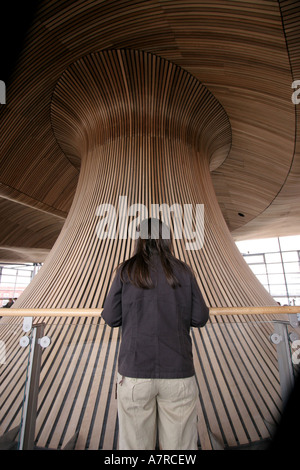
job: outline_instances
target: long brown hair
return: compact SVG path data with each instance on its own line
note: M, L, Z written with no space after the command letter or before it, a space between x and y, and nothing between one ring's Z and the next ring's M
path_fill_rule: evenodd
M179 287L180 283L174 272L174 267L179 266L183 269L189 269L187 266L174 256L171 236L169 228L159 219L149 218L143 220L140 225L140 237L136 240L135 253L131 258L125 261L119 266L121 279L125 283L127 279L134 285L141 288L150 289L154 287L149 268L154 254L158 254L168 283L173 288Z

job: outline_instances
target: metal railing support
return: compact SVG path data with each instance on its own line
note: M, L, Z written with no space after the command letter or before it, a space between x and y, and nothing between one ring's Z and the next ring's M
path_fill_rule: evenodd
M44 335L44 323L33 325L29 356L23 407L18 450L32 450L34 446L35 431L37 407L38 396L42 349L39 343Z
M296 315L289 315L289 322L285 321L273 321L274 325L274 332L270 338L272 343L276 344L279 373L282 399L284 405L285 405L289 397L294 385L294 373L292 357L290 345L291 337L288 333L288 324L295 328L299 325L299 323ZM299 336L294 333L295 338Z
M290 393L294 384L294 377L289 345L289 341L287 331L286 324L279 322L274 322L274 329L275 333L272 335L273 339L275 335L275 342L277 350L277 354L280 380L282 400L284 404L286 403Z

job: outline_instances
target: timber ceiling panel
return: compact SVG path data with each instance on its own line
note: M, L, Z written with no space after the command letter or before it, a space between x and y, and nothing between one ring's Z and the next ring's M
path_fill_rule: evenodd
M47 1L41 1L7 92L7 104L0 109L1 138L0 147L0 181L3 187L12 190L17 202L25 197L34 208L37 203L50 207L50 218L53 211L68 212L75 192L81 161L73 155L64 154L56 141L51 125L50 112L51 98L57 82L68 66L89 53L114 48L141 49L158 55L177 64L191 73L211 91L225 109L230 121L232 133L232 143L228 157L217 159L219 167L212 165L212 178L219 203L228 226L235 238L241 238L299 233L299 155L296 138L297 134L295 107L291 101L291 84L299 68L299 27L299 2L287 1L171 1ZM52 243L54 233L50 230L48 244ZM0 246L4 243L0 236Z
M57 120L51 123L51 102L54 116L64 116L58 85L67 70L75 70L83 56L109 49L137 49L152 53L178 65L202 82L219 102L229 119L231 130L229 155L215 154L211 165L214 187L227 224L233 234L258 236L271 227L275 234L286 234L298 229L299 171L295 108L291 102L292 69L298 49L294 25L296 19L293 2L261 1L90 1L41 1L7 96L7 105L1 109L0 177L1 187L0 213L2 224L8 224L0 235L0 255L23 256L41 256L53 242L68 213L68 223L58 236L63 242L32 282L22 305L49 305L100 306L108 288L113 265L124 255L124 244L116 252L85 234L94 228L85 221L85 211L98 189L115 193L117 183L128 182L139 166L126 168L128 178L107 176L97 153L91 150L97 164L89 171L96 183L85 185L86 193L78 192L82 220L74 219L69 211L77 183L81 162L69 141L65 154L54 136L63 137L64 129L57 129ZM270 436L265 423L276 423L280 404L278 375L274 349L269 340L269 323L248 323L231 317L226 321L212 319L204 329L192 331L197 378L201 386L199 398L199 438L202 449L211 448L208 432L210 428L228 446L252 442ZM116 448L117 434L116 403L112 398L120 331L107 328L101 320L85 318L76 323L69 317L60 325L51 320L47 325L53 344L44 354L37 427L37 445L58 449L78 430L77 448ZM220 215L218 204L212 204L208 216L208 235L204 249L190 255L191 264L201 273L201 287L210 305L249 305L274 301L250 277ZM18 425L23 395L22 350L16 347L11 325L15 332L21 321L14 317L6 323L2 321L7 346L9 367L3 370L3 388L5 392L3 431ZM162 195L170 189L188 193L205 191L207 207L214 198L207 162L193 158L188 170L182 163L183 147L176 141L177 157L172 160L177 176L168 187L168 178L160 179ZM166 153L164 144L156 157L151 159L153 170L165 163ZM132 144L141 152L143 148L138 134ZM96 168L103 177L103 186L99 189ZM278 217L281 210L286 213L283 227ZM70 107L68 123L76 122Z

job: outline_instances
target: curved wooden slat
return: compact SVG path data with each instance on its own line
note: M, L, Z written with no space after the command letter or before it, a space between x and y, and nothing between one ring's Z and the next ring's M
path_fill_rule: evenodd
M120 195L127 196L129 205L138 201L150 209L152 203L205 205L205 237L203 249L186 252L184 239L175 240L175 253L190 264L197 274L201 289L209 305L276 305L256 280L231 239L215 198L209 171L210 159L217 149L227 148L231 138L230 126L225 112L213 95L192 76L175 65L151 54L130 50L113 50L86 56L69 67L58 83L52 98L52 123L55 135L64 152L82 160L78 188L64 226L46 262L14 307L41 307L47 309L55 307L101 307L109 287L114 267L130 254L134 242L130 239L101 240L97 235L97 207L108 202L117 208ZM88 317L71 321L69 315L61 328L52 328L54 318L48 317L47 324L54 346L44 354L39 400L36 441L40 447L61 448L78 431L77 448L117 448L117 422L116 403L113 398L120 332L109 328L96 318ZM244 386L239 389L238 398L233 398L228 382L229 376L213 351L215 346L211 339L213 332L219 338L224 336L223 349L238 334L233 330L237 324L227 326L212 319L205 331L194 334L194 349L199 385L199 414L204 427L199 428L200 443L205 448L210 430L230 446L268 436L262 418L253 424L249 410L263 409L263 414L272 420L276 419L274 409L280 399L271 382L262 393L259 374L268 375L268 365L264 364L262 373L257 371L256 356L252 357L254 380L258 383L256 391L249 394ZM11 414L16 408L21 395L16 395L13 401L6 400L6 417L3 422L4 429L16 424ZM244 374L241 368L237 369L228 351L229 370L233 371L232 382L236 374ZM259 396L272 394L273 405L271 411ZM249 395L248 408L244 406L242 392ZM241 410L247 410L246 421L240 418ZM249 325L243 328L249 336Z
M35 442L38 447L54 449L63 448L76 431L78 435L76 449L118 449L118 435L117 412L115 396L116 369L120 340L120 332L109 328L96 318L75 319L68 317L60 320L53 318L46 325L45 334L51 338L51 345L43 351ZM237 322L233 320L225 323L221 321L209 324L203 329L192 329L194 359L199 390L198 412L199 416L198 429L201 449L210 449L209 431L213 433L225 447L249 444L271 437L265 422L276 424L280 417L281 403L276 348L268 339L273 330L272 324L267 322L262 324L250 321ZM20 319L16 318L13 323L1 326L1 338L6 340L7 362L1 370L1 433L18 425L20 420L28 351L21 348L16 348L16 336L12 332L22 335Z
M67 157L59 151L50 124L50 105L53 88L67 66L87 54L109 48L124 47L140 49L155 53L178 64L205 84L225 108L231 122L233 139L230 155L218 170L213 164L213 182L222 212L231 231L235 230L235 237L256 236L269 236L271 230L279 235L298 233L297 175L296 158L298 151L294 154L295 130L294 106L291 101L291 81L297 77L297 11L297 4L286 1L230 2L226 1L196 2L181 1L113 2L86 2L80 0L72 4L59 3L52 1L40 2L36 18L28 35L19 66L7 91L7 105L0 108L2 138L0 144L1 182L32 199L32 205L39 201L59 210L68 211L75 191L80 160L71 154ZM215 163L223 162L224 154L215 153ZM287 220L286 204L290 208L289 215L291 222ZM283 214L286 222L281 222Z
M207 302L211 305L259 305L273 302L246 265L231 239L214 195L209 172L210 159L215 151L230 144L231 132L228 118L220 105L204 86L189 74L173 64L153 55L131 50L112 50L86 56L68 68L56 86L52 101L52 125L58 142L67 156L71 154L82 160L81 171L77 191L68 217L54 248L40 272L17 303L21 307L61 307L74 306L101 307L109 285L113 268L131 252L134 241L128 236L124 241L117 233L116 240L102 240L97 234L99 219L96 212L101 204L110 204L118 211L120 196L126 197L128 207L136 203L146 205L150 216L151 204L179 204L184 214L184 204L191 204L195 211L196 204L204 204L204 244L202 249L186 251L187 239L175 240L177 254L190 263L197 273Z
M129 203L203 203L205 207L205 242L202 250L187 253L181 240L175 243L175 254L188 262L196 272L207 303L212 306L273 305L273 301L257 282L235 247L228 229L243 237L245 232L255 235L267 233L270 227L280 236L299 229L298 155L295 110L290 100L292 69L297 70L297 39L293 36L297 22L293 2L194 1L100 2L78 0L74 2L41 1L36 19L29 33L19 66L7 94L7 105L0 110L1 137L0 158L4 209L16 199L15 213L21 230L12 225L15 251L21 248L33 226L35 233L25 250L35 249L38 243L52 244L63 214L69 213L65 224L44 266L16 305L28 307L101 307L109 287L114 267L132 252L131 240L101 241L95 234L99 218L95 215L99 203L110 202L117 207L119 195L127 195ZM36 440L38 445L60 448L79 430L77 448L117 448L116 405L112 398L119 342L119 333L88 317L78 322L70 318L62 320L58 329L54 318L47 319L47 327L54 343L44 353ZM210 448L209 430L229 446L261 439L269 435L263 419L276 422L280 403L275 353L267 341L271 326L259 327L248 321L241 325L236 318L214 316L204 330L193 332L194 353L199 387L199 437L202 448ZM19 318L1 319L2 337L12 346L7 367L2 372L2 382L6 391L1 428L5 431L19 424L24 376L16 372L26 353L16 346L10 329L20 325ZM278 217L283 211L286 217L283 227ZM10 241L6 231L0 244Z

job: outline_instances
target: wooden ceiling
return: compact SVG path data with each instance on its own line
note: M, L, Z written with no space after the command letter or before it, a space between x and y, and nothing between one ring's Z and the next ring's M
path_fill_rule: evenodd
M228 227L235 239L296 234L300 233L299 183L300 167L299 140L299 110L291 101L292 81L300 78L299 43L299 1L293 1L175 1L162 0L144 1L50 1L38 1L38 7L7 90L6 105L1 105L0 114L1 137L0 146L0 255L1 261L41 261L52 246L70 209L77 184L80 168L80 159L73 158L62 151L53 132L51 120L51 101L56 85L66 69L85 55L107 49L136 49L153 53L182 67L204 84L219 102L227 114L231 127L231 147L226 159L216 157L210 170L218 201Z
M40 261L57 240L47 261L17 303L19 307L102 307L114 266L130 252L130 242L105 244L95 236L95 207L102 201L102 192L116 198L125 183L134 195L144 193L146 201L155 175L159 187L158 196L174 195L184 202L204 202L206 209L206 242L202 250L182 253L182 245L178 242L176 254L187 256L200 279L199 285L209 306L271 305L275 303L256 279L240 255L227 229L237 238L299 233L299 171L298 110L291 100L291 85L298 72L298 2L280 1L138 1L50 0L41 1L7 92L7 104L0 109L1 138L0 147L0 259ZM111 400L119 342L119 333L84 317L76 324L69 316L61 326L49 319L47 326L53 345L44 357L37 428L37 444L57 449L75 428L80 432L76 448L114 448L117 437L115 401ZM202 448L210 448L208 433L209 428L228 445L251 442L269 435L264 420L272 424L279 399L277 372L266 323L245 324L231 316L226 324L221 320L211 320L202 332L193 333L198 380L200 384L199 433ZM129 91L113 78L118 74L133 91L136 77L139 93L132 93L127 109L137 97L142 105L134 110L145 111L148 96L142 93L143 77L150 79L161 72L156 102L165 104L169 95L169 70L182 68L189 91L194 81L200 80L210 93L198 108L207 110L209 124L203 133L204 157L187 141L157 137L150 146L139 127L131 139L118 135L99 151L96 145L77 153L76 137L82 132L90 144L95 135L93 124L93 98L100 88L92 85L93 67L85 68L93 54L100 59L97 66L117 72L106 75L111 104L106 121L113 124L114 110L118 114L120 128L124 101L114 102L118 92L126 98ZM14 316L2 328L7 337L9 365L5 370L5 414L2 428L6 430L18 425L23 378L19 358L26 353L16 344L14 334L20 320ZM135 76L122 74L110 49L126 51L119 67L135 64L130 49L138 51L141 66ZM197 133L193 119L186 128L173 119L170 127L166 112L165 129L178 130L189 137ZM154 55L150 76L145 73L145 56ZM226 129L225 136L214 119L219 111ZM183 96L173 91L173 102L185 104ZM177 117L187 109L174 106L171 113ZM218 146L212 136L222 133L223 146ZM158 130L159 124L152 115L152 129ZM190 93L192 105L197 95ZM70 210L76 188L75 203ZM148 173L142 171L147 163Z

